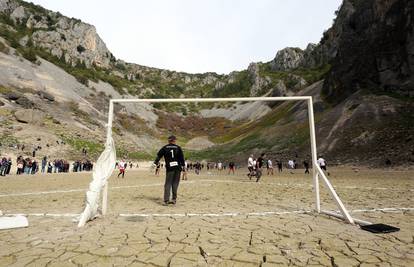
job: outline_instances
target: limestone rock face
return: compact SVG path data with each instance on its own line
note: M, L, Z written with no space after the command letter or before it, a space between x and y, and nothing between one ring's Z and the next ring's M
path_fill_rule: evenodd
M294 69L300 66L300 65L304 59L304 53L301 49L297 48L292 48L288 47L277 52L275 59L271 62L271 66L272 70L277 71L284 71L292 69Z
M45 115L42 111L38 110L26 109L22 109L24 110L20 110L16 111L14 115L17 121L24 123L37 124L41 124L43 121L45 117Z
M41 47L47 50L57 57L65 56L64 59L69 63L75 65L79 62L83 63L88 67L94 65L104 68L109 68L111 61L115 60L113 56L97 33L95 27L75 19L70 19L54 12L45 10L45 13L32 13L33 11L23 6L17 0L0 0L0 12L10 16L10 18L16 22L25 22L27 27L35 30L31 37L34 45ZM23 45L27 43L27 39L20 41Z
M265 77L261 77L259 71L259 65L256 63L251 63L248 68L249 77L252 83L252 85L250 89L250 96L258 96L258 94L264 90L271 82L270 78Z
M10 16L14 22L19 22L23 20L26 16L26 13L24 7L20 6L16 8L15 8L13 12L12 12Z
M355 1L345 0L332 29L337 29L335 41L338 52L332 62L332 67L325 81L323 91L329 101L338 103L358 90L363 89L382 91L387 91L406 96L414 96L414 2L407 0L377 0Z
M203 85L208 84L214 84L212 83L216 82L217 78L213 75L210 72L202 81L202 83Z
M14 10L19 7L18 3L12 0L0 0L0 12L9 13L10 13Z
M32 37L35 44L49 50L54 55L60 57L65 53L65 60L75 65L79 61L83 62L86 66L96 65L105 68L109 67L112 54L110 53L105 44L98 35L94 26L80 22L76 22L62 17L58 21L56 30L52 31L44 30L40 30L35 32Z

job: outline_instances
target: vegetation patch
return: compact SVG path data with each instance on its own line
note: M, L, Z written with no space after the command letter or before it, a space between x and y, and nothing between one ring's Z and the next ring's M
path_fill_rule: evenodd
M278 80L282 80L289 89L296 85L296 81L292 77L292 75L296 75L301 77L309 84L311 84L321 80L326 76L331 67L329 64L323 65L316 68L298 68L293 70L287 71L272 71L270 63L259 64L259 70L260 76L264 77L268 77L273 81L269 87L269 88L277 84Z
M12 90L11 89L0 85L0 94L6 94L12 92Z
M226 83L223 87L219 89L215 89L212 93L212 97L246 97L250 96L250 89L253 84L249 76L249 74L247 70L246 70L238 72L235 76L234 81L231 83Z
M145 121L141 118L135 115L131 114L120 113L116 113L115 120L115 122L119 124L122 128L129 132L134 134L143 133L154 135L156 134L153 130L148 127Z
M101 143L84 139L73 137L74 136L61 135L62 140L64 141L76 150L76 151L81 152L83 148L87 150L89 155L95 158L99 155L101 154L104 149L104 145Z
M226 119L217 117L209 118L204 118L196 116L192 116L182 117L175 114L168 113L162 112L158 113L157 127L164 130L167 133L173 133L187 138L191 138L196 136L205 135L212 137L223 135L232 127L235 127L234 123Z

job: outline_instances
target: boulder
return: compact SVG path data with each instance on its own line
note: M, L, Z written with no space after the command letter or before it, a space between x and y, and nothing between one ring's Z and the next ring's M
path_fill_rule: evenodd
M11 101L15 101L21 97L22 97L22 95L18 93L14 92L8 92L4 94L4 95L6 99Z
M34 124L41 124L43 121L45 117L45 113L39 110L29 109L23 109L25 110L20 110L16 111L14 115L15 117L18 122Z
M40 91L36 93L42 98L47 100L51 102L54 102L55 100L54 96L44 91Z
M274 97L281 97L286 96L288 91L286 87L286 86L282 80L279 80L275 86L272 90L271 96Z
M18 98L15 102L17 104L21 106L26 109L32 108L36 105L34 103L24 96L22 96Z
M21 22L26 18L26 14L25 9L23 6L19 6L12 12L10 16L12 20L16 23L16 22L20 23Z

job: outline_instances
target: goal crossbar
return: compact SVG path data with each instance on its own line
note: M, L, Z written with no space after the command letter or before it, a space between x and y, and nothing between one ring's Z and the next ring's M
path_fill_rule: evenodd
M320 203L319 180L319 176L320 176L329 193L337 206L340 212L336 217L340 218L351 224L357 222L350 215L329 180L319 166L317 162L317 155L316 140L315 125L312 96L288 96L286 97L248 97L226 98L190 98L160 99L111 99L109 105L107 129L107 139L106 148L110 145L114 146L112 138L112 126L114 114L114 103L174 103L209 102L257 102L262 101L266 102L281 101L306 101L307 103L311 147L312 167L313 187L315 198L315 212L333 215L321 210ZM97 194L99 197L99 193L102 192L102 206L101 210L103 215L107 214L108 204L108 184L107 180L112 172L114 167L111 172L106 174L105 181ZM90 210L88 208L88 199L87 202L84 213L81 215L78 226L80 227L84 226L89 219ZM109 158L104 156L104 153L109 151L104 151L98 160L96 165L99 166L99 162L101 158ZM91 188L94 182L93 180L89 188Z

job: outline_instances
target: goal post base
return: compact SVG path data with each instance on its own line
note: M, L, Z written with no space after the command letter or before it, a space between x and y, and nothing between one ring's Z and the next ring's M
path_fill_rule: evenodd
M335 217L339 219L344 220L346 222L348 222L346 218L343 215L333 211L321 210L320 213L323 214L330 216ZM362 220L354 218L353 217L354 224L357 224L361 226L367 225L371 225L373 223L366 221Z

